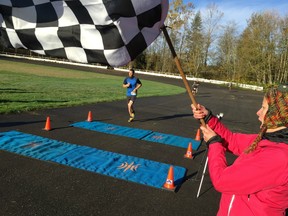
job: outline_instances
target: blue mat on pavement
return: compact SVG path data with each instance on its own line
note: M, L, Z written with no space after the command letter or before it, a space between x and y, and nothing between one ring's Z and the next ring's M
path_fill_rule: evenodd
M80 128L87 129L99 132L110 134L122 136L133 138L141 140L156 142L158 143L170 145L178 147L187 148L189 143L191 142L192 144L192 149L197 150L198 150L199 146L200 146L201 142L193 139L184 137L176 136L171 134L167 134L155 132L148 130L134 128L121 126L97 121L90 122L86 121L81 121L83 122L79 122L72 124L71 125L71 126Z
M0 150L2 150L45 161L49 161L88 171L121 179L161 189L166 180L168 172L171 165L136 157L105 151L90 147L77 145L28 134L16 131L0 132ZM184 179L186 172L185 168L177 166L174 166L174 184L178 187Z
M97 121L90 122L84 121L82 122L78 122L71 125L71 126L76 127L87 129L104 133L122 136L139 139L141 139L152 132L153 131L134 128L127 127L111 124L110 124Z
M178 147L187 148L188 145L191 141L192 147L192 149L198 149L200 145L200 141L197 141L193 139L189 138L182 137L173 135L160 133L156 132L153 132L142 139L142 140L155 142L159 143L166 144Z

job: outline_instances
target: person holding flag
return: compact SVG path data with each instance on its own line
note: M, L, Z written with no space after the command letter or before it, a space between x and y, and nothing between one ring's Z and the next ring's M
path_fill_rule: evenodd
M128 121L128 122L132 122L133 121L135 117L135 113L134 104L136 100L137 96L137 92L138 90L142 85L142 84L139 78L135 77L135 73L134 69L130 69L129 72L129 76L124 79L123 84L123 88L127 88L126 92L127 100L128 112L130 117Z
M250 216L284 216L285 212L288 208L288 84L270 88L264 96L262 106L257 113L258 118L261 123L259 134L243 134L231 132L217 117L213 116L210 110L199 104L191 107L195 119L205 119L206 125L200 127L203 133L203 137L207 145L208 157L208 164L211 181L216 190L222 193L219 209L217 215ZM238 157L232 165L228 166L225 156L226 151L232 152Z

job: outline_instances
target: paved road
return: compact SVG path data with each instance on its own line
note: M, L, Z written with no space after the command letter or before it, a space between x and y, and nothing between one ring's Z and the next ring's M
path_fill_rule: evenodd
M196 198L205 159L205 146L201 146L197 152L194 160L184 159L185 149L139 140L105 134L69 127L70 123L86 120L88 111L92 111L93 119L119 125L145 129L187 137L195 137L199 124L191 115L189 94L185 93L176 96L139 98L136 105L137 115L137 120L131 124L127 122L126 100L109 103L102 103L69 108L54 109L9 115L0 115L0 131L16 130L71 143L93 147L105 150L175 165L187 168L187 179L175 193L101 175L53 163L45 162L2 151L0 151L0 215L24 216L31 215L43 216L106 215L138 215L163 215L167 216L184 215L207 216L216 215L220 194L213 189L209 177L209 172L205 176L200 197ZM259 124L255 113L262 102L262 93L246 90L234 90L230 91L226 88L214 85L201 83L196 98L197 102L204 104L216 113L224 112L223 122L234 131L245 132L258 132ZM180 80L139 75L145 86L145 79L184 86ZM48 132L43 130L47 116L50 116L53 130ZM124 76L124 74L116 71L104 71L115 75ZM93 72L103 72L102 70L89 68L85 70ZM233 162L234 157L228 153L229 164Z

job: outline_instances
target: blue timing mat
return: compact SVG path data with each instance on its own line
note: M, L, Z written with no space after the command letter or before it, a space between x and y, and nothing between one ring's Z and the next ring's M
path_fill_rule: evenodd
M187 147L190 141L192 145L192 149L198 149L200 144L200 141L195 141L194 139L177 136L173 135L160 133L156 132L153 132L142 139L142 140L155 142L159 143L166 144L178 147L187 148Z
M170 145L178 147L187 148L189 143L191 142L192 144L192 148L197 151L199 147L201 143L202 142L189 138L182 137L169 134L166 134L155 132L148 130L134 128L121 126L112 124L105 123L97 121L90 122L86 121L81 121L83 122L78 122L70 125L72 126L104 133L122 136L133 138L141 140L156 142L158 143Z
M124 136L132 138L141 139L151 133L153 132L149 130L138 129L111 124L95 121L91 122L83 121L84 122L79 122L72 124L73 127L77 127L91 130L115 135Z
M100 150L86 146L82 146L54 140L42 137L16 131L0 132L0 149L3 150L41 160L54 162L92 172L113 177L154 187L161 188L166 181L169 169L171 165L126 155ZM178 187L184 179L186 172L185 168L177 166L174 166L174 184Z

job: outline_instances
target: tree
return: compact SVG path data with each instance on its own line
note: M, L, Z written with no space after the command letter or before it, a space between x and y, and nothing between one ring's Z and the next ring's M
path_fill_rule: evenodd
M224 13L220 11L216 5L217 4L209 4L206 9L204 18L203 19L204 40L204 65L207 66L207 63L209 59L212 55L209 55L210 52L212 52L213 47L211 46L216 39L217 34L217 30L220 30L221 27L220 22L223 17Z
M262 13L256 13L252 14L251 18L248 22L248 27L244 31L240 40L238 50L238 72L247 75L244 76L245 80L252 81L259 83L267 83L272 84L275 80L277 59L278 54L276 48L279 43L278 30L279 32L279 18L276 13L268 12L264 12Z
M237 47L238 38L237 31L237 25L234 23L236 22L232 22L227 24L224 28L223 32L219 37L217 48L217 56L216 54L217 60L217 64L222 72L223 72L223 78L228 80L230 81L235 80L236 76L236 67L237 51L236 53Z
M184 40L186 32L188 20L190 19L194 7L192 3L183 4L183 0L174 0L171 2L171 6L166 21L166 25L169 26L169 34L171 41L178 56L181 58L182 53L185 48L183 47L184 43ZM170 61L171 57L171 54L170 49L167 53L166 50L162 53L165 54L169 53L170 58L164 57L166 60L163 65L162 71L167 71L171 72L176 70L176 65L172 62L174 61Z
M198 11L195 16L190 25L190 29L187 29L186 39L185 37L186 45L186 67L188 67L190 72L191 71L194 75L196 77L197 77L200 69L203 65L204 59L203 51L204 37L202 31L202 22L201 15L200 11Z
M276 68L277 72L275 77L275 81L279 83L286 82L287 82L288 78L288 15L286 15L280 22L280 31L279 29L280 35L280 39L278 44L277 51L279 54L277 61Z

